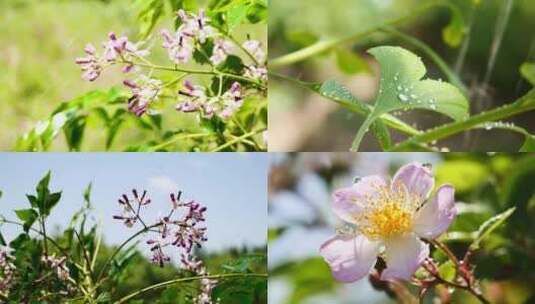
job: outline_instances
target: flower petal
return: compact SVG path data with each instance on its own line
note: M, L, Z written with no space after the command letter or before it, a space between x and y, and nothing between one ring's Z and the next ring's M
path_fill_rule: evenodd
M398 170L393 178L392 183L392 188L400 184L404 184L407 190L410 194L414 194L419 196L423 200L427 199L434 186L434 178L430 169L417 162L413 162L406 165L402 167Z
M361 234L357 236L335 236L323 244L320 248L320 253L329 265L335 279L342 282L354 282L368 275L371 269L375 264L379 250L379 242L371 241Z
M418 212L415 219L413 231L423 238L434 239L447 230L457 213L454 198L454 188L450 185L442 185L437 191L434 197L421 208Z
M414 273L429 254L429 246L420 240L414 235L407 235L385 241L385 251L387 268L381 273L381 280L389 280L400 279L409 280Z
M362 209L362 206L366 204L366 199L376 193L378 188L386 186L385 180L379 176L375 175L373 176L368 176L363 178L353 185L351 187L343 188L336 190L333 195L333 202L332 207L335 214L343 220L350 223L355 223L355 215L359 213Z

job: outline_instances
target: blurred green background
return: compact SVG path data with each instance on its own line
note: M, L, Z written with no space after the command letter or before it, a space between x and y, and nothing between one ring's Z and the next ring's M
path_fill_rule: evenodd
M352 284L340 284L334 280L327 265L318 253L320 245L334 235L336 225L340 223L330 208L332 190L350 185L354 177L378 174L390 177L401 166L412 161L432 164L437 187L447 182L455 186L458 215L442 239L459 257L464 254L479 226L494 215L512 207L517 207L512 216L486 239L473 258L477 278L481 280L484 293L491 303L534 303L535 261L535 154L505 154L415 153L317 153L282 154L273 153L269 178L269 252L268 267L270 275L269 282L269 304L300 303L308 304L317 303L395 303L396 299L389 297L390 291L386 285L366 278ZM448 303L479 303L472 296L461 291L450 293L442 287L435 292L429 291L423 303ZM435 260L444 261L439 252L432 251Z
M535 7L532 0L445 0L458 6L468 29L467 35L466 56L463 61L460 55L463 43L456 47L447 46L442 36L443 29L449 24L451 15L449 10L443 7L433 8L396 26L397 30L423 41L442 57L460 76L470 91L471 114L478 113L513 101L527 92L531 87L520 75L519 68L523 62L535 60ZM332 0L327 2L322 0L271 0L270 5L269 42L269 55L271 59L293 52L321 40L341 37L356 33L361 33L390 21L413 13L420 7L435 0ZM329 101L291 84L272 77L270 84L270 151L347 151L363 119ZM355 96L370 103L375 95L380 70L373 58L365 52L370 48L381 45L397 45L408 49L421 56L428 70L427 76L436 79L445 77L423 52L404 41L385 33L376 33L359 40L341 45L334 50L295 64L276 69L280 73L308 81L319 82L334 78L347 86ZM439 148L446 145L453 151L517 151L522 144L523 136L500 130L478 130L465 134L460 134L438 144ZM411 111L397 114L400 118L423 129L450 121L443 116L425 111ZM493 67L487 77L491 47L498 35L501 23L505 24L503 39ZM533 133L535 129L535 114L530 113L516 117L511 121ZM379 147L373 138L369 137L361 148L366 151L377 151ZM393 140L398 141L405 137L394 131ZM510 14L505 13L509 1L513 5Z
M82 81L80 67L73 62L76 58L84 55L83 49L88 42L100 49L100 44L107 39L107 35L111 30L119 35L127 35L131 41L138 41L141 24L138 20L138 14L146 1L116 0L1 0L0 6L0 150L13 150L18 137L29 131L40 121L48 119L55 108L63 102L71 100L93 90L107 90L115 85L123 90L122 82L125 77L118 68L107 69L96 82ZM121 128L110 150L124 151L126 147L138 145L151 139L160 140L155 132L144 130L148 124L132 115ZM176 102L166 102L162 110L162 131L182 129L198 131L200 127L195 116L176 112L174 108ZM96 151L105 150L106 131L102 119L96 115L90 115L81 150ZM172 16L167 12L155 26L146 46L153 49L149 58L155 63L163 65L171 65L166 52L161 46L161 40L158 33L163 28L172 28ZM265 24L260 23L255 25L245 24L236 28L235 37L243 42L249 34L267 44L267 29ZM66 151L67 147L64 137L60 135L50 149L54 151ZM177 78L175 74L168 72L158 72L157 75L163 79ZM189 77L194 81L203 84L209 84L210 78ZM198 0L199 5L205 5L208 1Z

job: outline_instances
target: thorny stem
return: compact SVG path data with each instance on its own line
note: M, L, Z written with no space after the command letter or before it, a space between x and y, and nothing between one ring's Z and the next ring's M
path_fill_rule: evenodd
M225 274L202 276L196 276L176 279L155 284L139 290L124 297L113 303L118 304L125 303L130 300L146 292L156 289L162 288L171 285L205 279L216 280L231 278L253 278L251 277L267 278L268 276L267 274L251 273L228 273L230 274Z
M393 26L411 19L435 7L443 6L453 10L457 10L457 8L447 1L441 0L437 0L435 1L429 2L417 8L406 15L390 21L385 24L378 26L376 26L364 32L353 33L340 38L337 38L320 41L312 45L289 54L287 54L269 61L269 68L278 68L302 61L315 55L322 53L339 45L363 38L375 32L386 25L387 26Z
M472 280L470 278L463 274L458 270L463 267L462 263L465 261L460 262L453 253L446 245L439 241L435 240L429 240L434 246L444 252L446 255L452 262L455 265L456 271L455 279L461 273L460 277L464 280L464 284L449 281L440 276L436 269L433 269L425 262L422 264L425 270L430 274L441 284L465 290L469 292L474 296L482 303L486 304L490 303L483 295L479 289L472 284ZM468 275L473 277L473 274Z
M486 122L498 121L524 112L535 110L535 90L530 90L525 96L514 102L498 108L472 116L467 119L461 121L443 125L428 131L423 132L408 139L392 147L389 151L403 151L409 147L416 143L428 143L448 137L464 131Z
M443 251L448 257L455 265L460 265L459 261L452 251L443 243L437 240L429 240L430 244L431 243L436 247Z

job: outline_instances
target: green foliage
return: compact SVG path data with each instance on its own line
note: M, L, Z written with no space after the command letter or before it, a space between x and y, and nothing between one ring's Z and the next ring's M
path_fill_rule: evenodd
M443 40L451 47L458 47L463 40L466 30L466 26L461 12L459 8L452 4L447 7L449 7L452 15L450 22L447 27L443 28L442 34Z
M501 225L512 215L515 210L514 206L513 208L508 209L505 211L494 216L486 221L482 224L480 226L477 232L474 240L468 249L472 250L476 250L480 247L480 243L487 237L496 229Z
M138 18L140 26L139 28L140 36L144 39L150 34L157 22L162 16L164 12L164 0L139 0L135 3L139 11Z
M74 213L67 228L54 235L47 234L45 220L59 200L62 192L51 192L50 187L51 174L49 171L37 184L35 194L27 195L32 208L15 210L19 222L9 221L0 214L0 224L8 223L23 226L24 233L20 234L8 244L0 232L0 246L8 245L8 252L13 256L9 261L15 266L13 283L8 290L2 290L2 299L8 291L10 303L113 303L126 296L139 292L137 296L127 303L179 303L190 304L200 293L200 280L197 275L177 268L171 265L163 268L153 264L136 248L136 241L143 231L132 236L119 247L110 247L102 242L101 229L93 219L91 199L92 183L83 192L80 210ZM267 248L256 249L233 249L223 252L209 255L203 258L210 274L230 274L232 277L219 280L213 294L220 298L222 303L267 303L267 280L265 276L255 274L267 272ZM65 266L68 272L68 280L63 279L55 266L49 266L43 261L44 257L65 259ZM163 291L157 286L163 282L179 279L187 279L193 276L194 279L172 285ZM39 221L40 227L31 227L34 221ZM253 274L250 278L240 277L242 275ZM28 233L29 229L36 233Z
M533 86L535 86L535 63L531 63L525 62L527 63L522 64L520 68L520 72L523 77Z
M335 51L338 66L341 71L347 74L367 73L371 73L371 69L367 63L362 57L355 53L351 51L347 50L343 48L340 48Z
M375 100L373 109L360 128L352 145L352 150L357 150L364 135L372 123L379 117L384 114L395 110L424 109L442 113L457 121L468 118L468 102L459 90L452 85L444 82L427 79L421 80L427 70L419 57L401 47L377 47L368 51L378 60L381 67L381 77L378 94Z
M15 149L18 151L29 151L48 150L53 140L63 131L68 146L71 151L80 151L83 140L85 128L89 121L93 121L100 118L106 128L106 148L110 148L115 137L120 127L125 121L128 114L123 108L127 98L126 92L113 88L106 92L102 91L92 91L73 99L62 103L55 109L49 119L38 123L33 129L18 139Z

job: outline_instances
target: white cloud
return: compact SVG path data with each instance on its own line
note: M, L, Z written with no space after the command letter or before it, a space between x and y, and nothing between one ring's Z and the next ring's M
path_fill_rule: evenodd
M168 193L172 193L176 192L178 188L178 184L174 180L167 176L153 176L155 177L150 177L148 180L149 187L161 192Z

